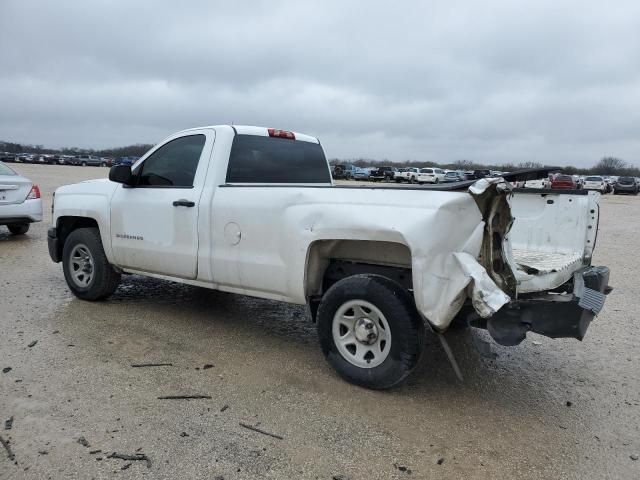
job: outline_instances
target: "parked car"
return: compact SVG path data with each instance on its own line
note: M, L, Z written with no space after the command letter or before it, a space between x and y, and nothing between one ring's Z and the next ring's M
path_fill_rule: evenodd
M334 179L353 179L356 167L351 164L340 165L336 165L332 170L332 175Z
M445 183L449 183L463 181L464 179L464 174L460 172L454 171L448 171L450 172L446 172L443 181Z
M140 157L128 156L124 156L122 157L118 157L113 160L112 165L128 165L130 166L134 164L139 158Z
M640 188L634 177L626 176L620 176L613 185L613 193L617 195L623 193L638 195L639 189Z
M607 189L607 186L602 176L587 176L584 181L583 188L586 190L594 190L598 191L602 194L606 193Z
M475 179L479 179L489 177L491 177L491 171L487 169L477 169L479 170L474 170L473 173Z
M0 161L7 162L15 162L16 155L14 153L6 152L1 152L0 155Z
M370 171L368 168L364 168L356 167L353 173L353 178L356 180L369 180L370 176Z
M15 161L18 163L32 163L34 158L34 155L29 153L20 153L15 156Z
M20 175L3 162L0 162L0 225L5 225L13 235L18 235L25 234L29 229L31 223L42 221L43 213L41 197L39 187L35 185L28 179Z
M575 183L573 179L570 175L557 174L552 177L550 184L550 188L555 189L576 189Z
M417 181L419 184L428 183L432 183L436 184L444 181L445 175L444 170L437 168L421 168L418 174Z
M323 149L316 137L281 130L233 125L205 127L174 133L143 156L133 169L125 165L113 166L107 180L86 181L57 188L53 201L52 224L47 233L49 254L54 262L61 262L67 286L76 297L89 302L107 298L117 289L122 274L133 273L192 285L309 306L324 356L343 378L360 386L379 389L390 388L402 382L418 364L428 332L444 333L458 314L484 329L501 345L517 345L531 332L554 338L583 338L592 319L602 310L608 290L609 268L590 265L598 227L599 195L557 191L543 194L512 192L503 179L481 179L469 190L436 191L333 186Z
M415 167L409 167L405 168L400 168L394 175L394 180L399 183L403 182L414 183L418 182L418 176L420 169Z
M103 159L94 155L82 154L83 155L78 155L74 158L72 162L74 165L87 166L100 166L107 167L107 162Z
M394 179L394 175L397 170L396 168L388 166L383 166L376 169L373 169L370 174L370 179L374 181L382 181L389 182Z

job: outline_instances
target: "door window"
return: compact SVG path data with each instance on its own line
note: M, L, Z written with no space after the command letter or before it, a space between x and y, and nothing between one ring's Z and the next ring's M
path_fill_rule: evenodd
M134 172L138 177L137 186L162 188L163 187L175 187L188 188L192 187L199 159L203 149L206 139L205 135L200 134L177 138L162 146L147 158L140 167L139 172Z

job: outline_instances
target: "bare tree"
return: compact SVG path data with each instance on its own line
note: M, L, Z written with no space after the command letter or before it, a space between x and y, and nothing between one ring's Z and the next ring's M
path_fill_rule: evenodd
M604 157L598 162L594 168L594 170L602 174L607 175L614 175L620 173L620 171L625 169L629 166L627 164L624 160L614 157Z

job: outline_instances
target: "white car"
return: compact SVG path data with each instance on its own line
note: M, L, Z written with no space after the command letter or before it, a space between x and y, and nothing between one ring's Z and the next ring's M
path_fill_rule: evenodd
M0 161L0 225L6 225L13 235L18 235L25 234L29 229L30 223L42 221L43 213L41 197L39 187L26 178L21 176L5 164Z
M444 170L437 168L422 168L419 172L417 180L419 184L428 183L439 183L445 181L445 174Z
M602 176L587 176L584 180L583 188L586 190L595 190L600 192L604 194L607 188L605 181Z

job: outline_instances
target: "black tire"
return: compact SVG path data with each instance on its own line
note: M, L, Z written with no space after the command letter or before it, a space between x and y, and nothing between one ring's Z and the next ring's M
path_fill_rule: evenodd
M87 166L87 162L83 161L82 163L81 161L81 166L85 167Z
M327 361L344 379L358 386L373 389L386 389L396 386L408 376L418 363L423 350L425 335L425 326L416 309L413 298L407 290L397 283L385 277L374 275L356 275L337 281L324 295L319 306L317 316L317 327L321 348ZM360 367L347 360L339 351L334 340L332 330L335 315L340 307L350 300L363 300L377 307L385 317L391 333L391 343L387 356L381 364L371 368Z
M101 167L106 167L107 165L107 163L105 162L101 162Z
M437 184L439 183L439 179L437 178L436 178L434 183Z
M25 224L20 224L8 225L7 227L12 235L23 235L27 233L30 227L31 226L27 223Z
M116 290L121 278L120 274L116 272L108 261L105 255L98 228L80 228L71 232L64 243L62 259L64 275L70 290L77 297L84 300L92 301L104 299L108 297ZM73 278L70 263L70 258L73 248L80 244L86 245L93 259L93 274L87 286L83 287L77 285Z

